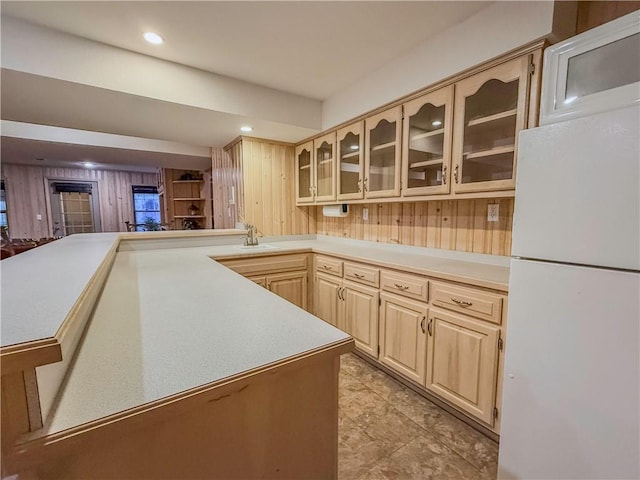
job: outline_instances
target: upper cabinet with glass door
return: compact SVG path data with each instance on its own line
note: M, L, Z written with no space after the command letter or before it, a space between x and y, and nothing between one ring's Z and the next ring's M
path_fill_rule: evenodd
M346 200L363 199L364 147L364 122L361 121L341 129L337 131L337 147L338 169L337 178L338 182L337 187L337 199L341 201Z
M335 169L336 157L336 133L335 131L313 140L315 165L315 200L319 202L324 201L336 200L336 173Z
M440 194L449 193L449 179L451 152L453 85L450 85L404 104L404 118L402 160L402 196Z
M400 195L400 158L402 106L397 106L381 113L370 117L365 120L366 133L365 146L365 168L364 189L366 198L394 197Z
M515 177L517 142L517 133L526 126L529 72L530 59L527 55L492 68L456 83L453 152L453 191L457 193L478 191L509 190L515 188Z
M312 161L313 149L313 142L308 142L298 146L295 151L296 183L295 187L296 191L296 203L310 203L314 201L314 165Z

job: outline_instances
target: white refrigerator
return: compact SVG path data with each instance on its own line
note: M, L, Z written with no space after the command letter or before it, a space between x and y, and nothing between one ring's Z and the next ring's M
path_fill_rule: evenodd
M638 105L523 131L519 136L518 161L511 264L499 456L499 478L544 479L640 479L640 130Z

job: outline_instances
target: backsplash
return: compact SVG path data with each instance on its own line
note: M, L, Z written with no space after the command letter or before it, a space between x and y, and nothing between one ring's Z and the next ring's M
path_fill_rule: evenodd
M378 203L350 205L350 211L347 217L323 217L321 207L316 207L316 233L325 235L389 243L507 256L511 254L511 242L514 198L498 199L453 200L421 202ZM487 204L499 204L499 220L495 222L487 222ZM363 220L363 208L368 208L368 220Z

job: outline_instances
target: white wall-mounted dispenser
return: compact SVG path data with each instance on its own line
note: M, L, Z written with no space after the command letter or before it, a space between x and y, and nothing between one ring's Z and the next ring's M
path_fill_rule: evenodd
M347 217L349 210L349 204L341 204L339 205L331 205L323 206L323 216L328 217Z

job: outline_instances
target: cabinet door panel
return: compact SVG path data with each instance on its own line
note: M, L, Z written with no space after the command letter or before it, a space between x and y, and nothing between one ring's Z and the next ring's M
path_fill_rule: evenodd
M403 177L402 196L436 194L449 192L449 178L451 154L453 85L444 88L413 100L404 105L403 145L402 154L402 173Z
M342 295L344 299L344 314L346 331L355 338L356 347L377 358L378 334L378 311L379 293L376 289L353 285L346 283Z
M448 313L432 308L430 311L426 387L435 393L490 425L494 423L493 411L495 404L495 397L497 377L499 328L467 317Z
M330 201L336 199L336 131L313 140L314 151L315 173L315 187L314 189L316 201Z
M530 56L525 56L502 64L463 80L456 84L453 157L453 192L486 191L515 188L515 177L517 142L517 133L526 126Z
M279 296L304 309L307 309L307 271L296 272L271 275L267 277L267 288L272 292Z
M400 195L400 165L401 159L400 155L401 133L402 107L399 106L365 119L366 132L365 145L365 177L364 182L365 198L395 197Z
M338 295L342 282L334 277L329 276L318 273L316 276L314 301L315 307L315 315L330 324L340 329L344 330L341 313L342 303Z
M380 347L380 361L416 382L423 384L425 376L426 346L426 330L423 330L428 310L426 305L386 294L381 294L380 327L381 336Z
M296 200L297 203L308 203L313 202L314 198L313 186L315 181L314 172L314 162L312 161L313 151L313 142L309 142L297 147L295 153L295 158L296 176L295 174Z
M337 175L337 200L363 199L363 193L364 149L364 122L362 121L341 129L337 133L337 164L338 168Z

